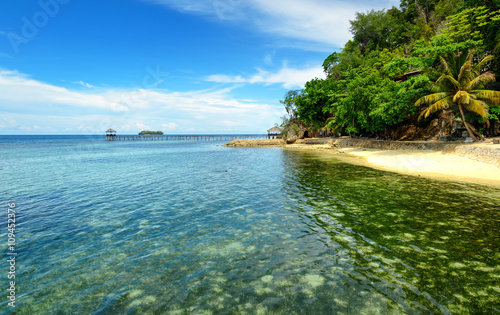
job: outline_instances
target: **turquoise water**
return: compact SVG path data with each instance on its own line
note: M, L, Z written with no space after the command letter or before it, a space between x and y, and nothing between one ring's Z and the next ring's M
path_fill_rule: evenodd
M284 151L278 148L226 148L219 142L106 142L98 137L1 137L0 152L2 159L0 192L4 205L0 235L5 244L0 272L5 275L8 271L6 242L7 202L16 202L16 309L8 308L7 297L8 279L3 275L0 312L22 314L415 314L488 314L500 312L500 189L481 185L447 182L406 176L349 164L313 153Z

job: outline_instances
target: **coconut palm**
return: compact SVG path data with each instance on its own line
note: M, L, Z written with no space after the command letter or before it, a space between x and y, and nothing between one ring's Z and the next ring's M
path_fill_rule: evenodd
M484 90L484 85L496 79L491 72L483 72L485 65L495 57L487 56L480 61L476 66L473 66L473 53L471 50L468 54L448 55L446 58L440 57L444 72L434 84L433 82L431 90L435 93L423 97L416 101L415 105L419 105L429 104L422 112L419 118L425 118L435 112L450 109L455 110L453 104L458 108L461 118L469 134L474 140L478 140L471 130L470 126L465 119L465 112L469 112L477 114L487 121L488 109L491 106L495 106L500 104L500 91Z

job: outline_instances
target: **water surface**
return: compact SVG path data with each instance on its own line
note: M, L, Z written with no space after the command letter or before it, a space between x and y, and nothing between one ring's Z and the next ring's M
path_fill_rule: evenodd
M216 142L110 142L81 136L72 138L42 137L0 138L0 152L2 156L0 193L5 203L15 201L18 209L17 242L17 314L169 314L213 313L222 314L399 314L500 313L500 189L481 185L447 182L402 175L349 164L313 153L284 151L278 148L227 148ZM5 298L0 300L2 314L11 312ZM1 239L7 238L4 227L0 232Z

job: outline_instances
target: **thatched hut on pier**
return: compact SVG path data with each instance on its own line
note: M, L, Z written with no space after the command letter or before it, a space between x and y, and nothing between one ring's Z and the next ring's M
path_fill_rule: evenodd
M282 138L282 132L281 128L277 127L274 127L266 131L268 131L268 139L278 139Z
M106 140L115 140L116 138L116 131L110 128L106 132Z

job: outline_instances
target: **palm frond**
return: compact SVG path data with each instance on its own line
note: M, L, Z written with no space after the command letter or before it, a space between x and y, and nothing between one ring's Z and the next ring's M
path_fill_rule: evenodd
M432 82L429 84L429 88L431 92L436 93L445 92L447 91L446 87L441 84L435 83L436 82Z
M500 97L500 91L486 90L474 90L470 91L470 93L475 95L478 97Z
M477 96L477 97L484 98L500 98L500 91L488 90L473 90L469 92Z
M486 120L488 113L488 107L486 103L482 101L475 100L471 100L468 104L463 104L464 108L471 112L473 112L479 115L484 119Z
M467 84L464 86L464 90L469 90L467 91L473 90L477 87L481 87L490 82L494 81L495 79L494 75L490 72L485 72L472 80Z
M415 105L426 105L420 113L419 119L428 117L434 113L449 110L451 113L456 111L454 104L458 104L462 118L469 132L471 132L465 120L463 111L474 113L482 117L488 123L487 117L489 106L495 106L500 105L500 92L496 91L483 90L484 86L495 79L494 75L490 72L481 73L494 56L486 56L476 65L474 65L474 52L470 49L467 55L462 53L454 54L450 53L439 57L442 67L441 76L432 84L431 88L432 94L422 97L415 102Z
M482 71L487 63L493 60L496 57L493 55L489 55L485 57L473 68L473 71L477 74L475 75L479 75Z
M436 81L436 83L441 84L442 84L446 81L450 82L454 87L455 89L459 90L461 89L461 85L453 76L444 74Z
M441 63L442 64L444 68L446 73L450 75L453 75L453 72L447 60L441 56L439 56Z
M479 99L485 102L489 105L492 106L496 106L500 105L500 91L486 90L475 90L471 91L471 94L474 95Z
M452 96L448 96L448 97L440 99L439 101L433 103L423 110L419 117L420 120L422 117L426 118L430 115L440 110L443 110L448 108L452 106L453 102Z
M458 91L453 97L453 102L463 104L469 104L471 99L469 93L466 91Z
M450 93L448 92L438 92L440 93L436 93L424 96L419 99L415 102L415 105L418 106L425 104L429 104L437 102L445 98L450 97Z
M471 75L472 65L472 54L469 53L467 59L463 64L460 69L460 71L457 77L457 81L462 85L466 85L464 84L470 80L468 79L472 79L472 73Z
M450 95L449 97L444 98L430 105L430 107L432 107L436 109L435 111L439 110L443 110L448 108L452 106L453 104L453 99Z

